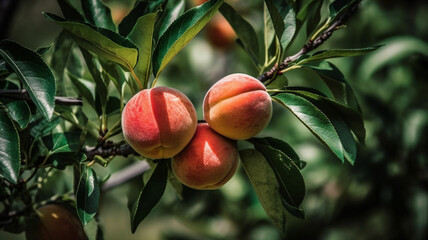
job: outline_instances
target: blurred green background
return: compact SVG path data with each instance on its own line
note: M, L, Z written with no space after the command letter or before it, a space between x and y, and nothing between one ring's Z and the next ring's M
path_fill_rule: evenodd
M291 144L308 166L302 171L308 191L303 204L306 215L305 221L289 215L287 221L286 239L412 239L417 240L428 239L428 20L428 5L425 1L367 0L362 3L360 10L347 22L348 28L337 31L320 49L337 48L355 48L385 44L380 50L365 56L332 60L342 71L355 90L363 110L367 133L366 144L360 146L355 166L340 163L291 113L275 104L273 117L269 127L260 135L277 137ZM131 234L127 195L139 191L140 178L103 193L98 217L103 229L105 239L163 239L167 240L192 239L282 239L265 214L241 166L233 179L218 191L196 191L185 188L184 199L180 200L169 185L161 201L139 227L135 234ZM166 68L158 84L174 87L185 93L194 104L201 119L202 101L205 93L212 84L223 76L237 72L257 75L247 55L237 47L225 50L211 47L202 31ZM7 28L2 28L2 35L32 49L51 44L60 31L59 27L43 18L41 11L52 12L61 15L55 0L20 0L12 14ZM228 1L260 32L262 28L262 1ZM297 70L286 73L291 85L319 86L321 82L316 76L308 72ZM52 192L59 193L70 186L72 179L69 173L57 172L51 178ZM116 158L107 169L96 168L101 175L116 171L131 163L132 159ZM114 14L126 13L134 1L104 1L112 8ZM288 53L293 54L304 45L305 37L302 33ZM24 239L23 234L17 235L0 231L0 239ZM240 148L248 147L244 143L240 143Z

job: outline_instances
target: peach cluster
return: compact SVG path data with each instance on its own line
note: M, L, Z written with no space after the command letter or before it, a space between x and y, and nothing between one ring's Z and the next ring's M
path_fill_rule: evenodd
M197 123L196 111L188 98L182 93L177 90L166 87L157 87L141 91L131 98L124 108L122 115L122 126L124 137L135 150L143 156L154 159L172 158L172 169L177 179L185 185L195 189L216 189L226 183L233 175L237 168L238 162L238 153L236 141L251 138L263 130L269 122L272 114L272 106L271 99L264 85L256 79L248 75L242 74L232 74L221 79L211 87L204 98L203 109L205 123Z

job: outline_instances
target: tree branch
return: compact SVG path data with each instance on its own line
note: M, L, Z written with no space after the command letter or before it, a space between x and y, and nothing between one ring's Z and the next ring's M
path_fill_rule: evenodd
M339 29L353 13L355 13L361 1L357 1L351 6L350 6L348 10L335 21L321 34L317 38L312 40L312 39L307 42L300 51L293 55L288 57L281 63L277 67L277 65L268 71L259 76L258 79L262 82L266 82L271 79L275 77L278 72L287 68L288 64L296 60L304 54L309 52L317 48L321 45L328 39L330 38L335 30Z
M88 159L92 160L97 155L104 158L112 156L122 156L126 157L131 154L138 155L138 153L128 144L114 144L108 141L106 144L103 144L99 146L93 147L86 146L83 150L83 152L87 157Z
M27 101L31 101L31 97L30 96L26 90L19 90L4 89L0 90L0 97L4 97L9 98L23 100ZM75 105L79 105L79 106L83 105L83 103L81 99L77 98L55 96L55 103L59 105L69 105L67 106Z

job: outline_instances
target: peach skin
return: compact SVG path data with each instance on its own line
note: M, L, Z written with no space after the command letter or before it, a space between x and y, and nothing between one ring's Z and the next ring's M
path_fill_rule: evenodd
M238 152L236 142L221 135L212 130L207 123L200 123L194 136L191 141L182 152L172 158L172 168L175 175L181 183L195 189L217 189L226 183L233 175L237 169L238 161Z
M154 159L170 158L179 153L189 142L192 138L196 130L197 124L197 118L195 109L190 100L182 93L178 90L166 87L154 87L156 88L142 90L130 99L123 110L122 117L122 128L124 136L133 149L143 156Z
M256 79L246 74L232 74L223 78L213 85L207 93L204 100L203 106L204 118L211 128L220 134L229 138L237 140L242 140L250 138L256 135L264 129L268 124L272 115L272 104L271 99L264 85Z

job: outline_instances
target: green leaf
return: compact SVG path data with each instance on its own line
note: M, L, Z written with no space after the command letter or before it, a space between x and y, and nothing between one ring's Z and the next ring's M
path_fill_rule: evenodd
M281 93L271 97L276 101L289 109L302 123L334 153L340 160L344 161L343 146L339 140L339 136L330 120L328 118L318 107L308 100L303 97L290 93Z
M20 142L18 133L13 123L9 117L6 110L4 108L0 108L0 133L1 131L0 140L0 176L6 179L13 184L17 184L20 167Z
M301 162L300 158L291 146L287 143L279 139L274 138L270 137L263 138L263 140L267 142L269 145L278 150L279 150L289 158L295 163L295 165L299 167L299 169L303 169L304 166L302 160Z
M54 111L56 86L55 82L55 78L51 70L39 55L33 51L22 46L14 42L6 40L3 40L0 44L0 55L16 74L33 101L39 110L42 111L46 119L50 120Z
M334 19L341 15L346 10L350 7L354 5L354 3L356 3L360 1L361 0L334 0L329 6L329 13L330 17L334 22Z
M64 17L67 19L77 21L83 22L84 20L84 19L81 14L69 0L57 0L58 4L60 7Z
M71 152L76 152L80 150L80 137L81 133L79 132L65 132L63 133L54 133L51 135L46 136L42 138L42 140L44 144L49 150L49 155L66 152L70 153Z
M275 33L280 41L282 48L286 49L288 45L291 41L296 31L296 19L295 14L291 0L265 0L268 9L275 29Z
M157 20L156 28L154 36L156 40L161 36L172 23L173 22L181 15L182 15L185 9L185 1L183 0L167 0L166 3L165 9L159 14L159 20Z
M152 175L141 191L139 196L132 209L131 216L131 230L134 234L138 226L155 206L160 200L165 190L166 186L168 173L167 168L167 164L165 160L160 160L155 169Z
M81 175L76 192L76 208L78 216L83 225L85 225L90 222L90 221L95 215L98 210L100 194L99 184L97 178L95 171L91 168L84 166Z
M314 61L333 58L358 56L369 53L376 50L380 48L382 46L375 46L373 47L362 48L352 49L332 49L319 51L317 52L297 63L298 65L302 65L312 61Z
M95 26L105 28L114 31L116 31L116 26L114 22L113 21L110 9L105 5L103 4L101 0L81 0L81 2L82 8L86 18L89 22L90 23Z
M54 47L54 52L50 61L50 65L56 77L57 81L57 95L62 96L67 96L68 90L66 87L69 83L65 81L64 76L64 71L67 65L68 59L72 51L73 41L70 36L66 31L61 31L60 35L56 39Z
M410 36L399 36L395 37L389 38L383 41L384 47L367 57L365 59L361 64L358 72L363 74L360 78L370 81L372 75L380 69L388 65L396 63L408 57L416 56L414 54L420 54L426 57L428 56L428 43L420 39Z
M135 73L141 82L144 88L148 88L147 87L149 81L151 66L151 56L152 52L153 36L156 18L156 13L150 13L139 18L136 23L134 27L130 33L128 37L136 44L139 49L139 55L137 64L134 70Z
M126 36L130 33L137 21L140 17L146 15L146 14L155 12L165 0L159 0L145 1L139 0L141 1L136 1L134 7L128 15L124 17L124 18L120 23L118 27L119 28L119 32L122 36Z
M286 92L294 93L307 99L314 102L327 106L331 108L343 118L346 123L352 130L355 134L358 139L363 144L365 140L366 131L365 130L363 117L361 112L355 109L333 100L324 96L314 93L309 92L302 90L290 90L290 88L287 88Z
M29 107L25 100L7 99L0 99L0 104L4 104L7 109L10 116L13 121L17 122L20 128L23 129L27 127L30 121L31 116L31 112Z
M246 172L251 182L264 209L276 227L283 233L285 232L286 214L282 204L282 199L279 191L280 185L271 166L263 155L259 152L253 149L246 149L239 152L241 161Z
M176 54L198 33L213 16L223 2L223 0L212 0L193 8L187 11L176 20L170 26L160 38L153 52L153 72L156 79L165 67Z
M294 164L293 160L282 151L270 145L269 142L264 139L258 138L253 138L249 141L253 143L256 149L257 150L262 153L274 171L279 183L279 191L282 197L283 201L283 206L292 214L297 217L304 218L304 214L303 210L299 207L303 200L305 195L305 186L303 178L298 167ZM278 140L276 142L278 145Z
M259 63L260 61L259 46L257 34L251 25L243 18L227 3L223 3L219 9L222 14L228 21L243 44L245 49L251 54L253 59L257 59Z
M306 33L309 38L310 36L310 34L316 29L320 22L321 18L321 9L323 1L322 1L317 0L313 1L309 4L307 6L306 28Z
M43 13L46 18L55 22L61 26L73 36L78 45L94 53L99 56L119 64L129 71L135 67L138 59L138 49L131 41L112 31L107 29L92 26L89 24L77 22L69 21L50 13Z
M36 140L41 137L45 136L51 133L52 130L58 125L61 120L61 118L57 116L54 116L51 121L47 121L46 119L42 119L38 118L32 121L29 126L30 130L30 135L33 136L34 140Z
M78 91L79 95L78 97L83 97L95 111L95 102L94 97L92 93L84 83L82 83L82 80L84 79L80 79L75 76L69 72L68 71L68 75L71 81Z

